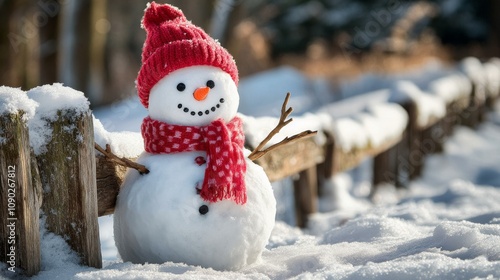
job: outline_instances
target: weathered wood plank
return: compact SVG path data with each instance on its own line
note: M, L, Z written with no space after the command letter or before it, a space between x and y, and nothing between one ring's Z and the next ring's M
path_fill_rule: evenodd
M121 185L124 179L127 168L116 164L109 160L104 155L96 155L96 162L97 195L98 199L98 216L102 216L112 214L115 208L117 196L120 190Z
M25 122L22 118L22 112L15 114L0 115L0 140L0 161L0 236L2 240L0 244L0 261L7 263L7 267L13 274L17 273L19 268L23 269L26 275L31 276L39 272L41 264L39 222L39 204L36 187L38 187L36 178L36 166L31 166L29 138L28 129Z
M402 137L401 135L393 139L387 141L381 145L376 147L367 147L363 149L354 149L349 151L345 151L338 147L334 148L334 155L332 158L334 162L331 166L332 166L333 170L332 174L335 174L346 171L353 168L357 166L364 160L367 158L375 156L389 149L397 144L401 141Z
M38 156L37 160L44 191L42 208L46 217L46 225L49 230L66 238L68 243L80 256L83 264L98 268L102 267L97 217L97 197L94 140L92 117L90 111L80 114L69 109L63 111L59 111L57 120L48 122L53 130L52 137L46 146L48 151Z
M270 181L276 181L295 174L315 166L324 161L324 148L318 145L312 137L299 140L293 144L281 146L272 152L267 154L255 161L258 164L263 167L264 170L268 176Z

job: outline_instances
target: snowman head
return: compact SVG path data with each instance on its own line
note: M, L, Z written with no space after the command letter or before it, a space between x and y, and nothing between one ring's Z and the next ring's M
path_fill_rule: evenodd
M153 119L173 124L184 125L204 126L217 119L221 118L228 122L235 117L238 108L239 98L236 85L229 74L219 68L211 66L192 66L176 70L163 78L152 88L149 98L149 116Z
M238 76L238 71L233 58L223 47L200 28L187 21L181 10L167 4L161 5L152 2L147 6L142 22L142 27L146 30L147 34L142 53L142 65L137 78L136 84L140 101L149 111L151 118L175 124L186 125L205 125L218 118L223 118L228 121L235 116L239 101L237 90Z

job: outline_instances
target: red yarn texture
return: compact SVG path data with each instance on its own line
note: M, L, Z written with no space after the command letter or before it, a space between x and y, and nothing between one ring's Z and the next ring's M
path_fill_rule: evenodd
M142 20L142 26L145 30L147 34L143 47L142 56L142 65L137 77L136 84L141 103L147 108L149 105L149 98L150 92L154 85L160 81L163 77L174 71L185 67L202 65L218 67L229 74L237 86L238 82L238 71L234 60L227 50L207 34L200 28L194 25L186 19L182 11L177 8L167 4L161 5L153 2L148 5Z
M207 154L207 159L204 179L200 194L203 199L208 202L215 202L226 199L232 199L238 204L245 204L247 200L245 181L246 165L243 152L244 144L244 137L241 118L235 117L227 124L221 119L216 120L206 126L188 126L174 125L152 119L148 116L143 121L141 129L146 151L155 154L165 154L192 151L205 151Z

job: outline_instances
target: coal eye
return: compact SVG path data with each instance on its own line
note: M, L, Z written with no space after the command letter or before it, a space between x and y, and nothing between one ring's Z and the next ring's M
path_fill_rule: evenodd
M213 87L214 89L215 84L213 80L208 80L206 84L206 86L212 89Z
M182 92L183 91L186 89L186 85L183 83L179 83L176 88L177 88L177 90Z

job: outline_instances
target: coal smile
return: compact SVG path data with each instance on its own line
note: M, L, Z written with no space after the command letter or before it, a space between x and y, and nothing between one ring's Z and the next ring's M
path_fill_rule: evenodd
M194 116L199 115L197 116L209 115L211 111L212 112L215 112L219 107L220 109L221 104L225 102L224 98L221 98L218 103L214 106L211 107L211 108L204 111L196 111L198 112L189 109L188 107L184 107L183 104L179 103L177 107L179 109L186 113L188 113L192 116Z

